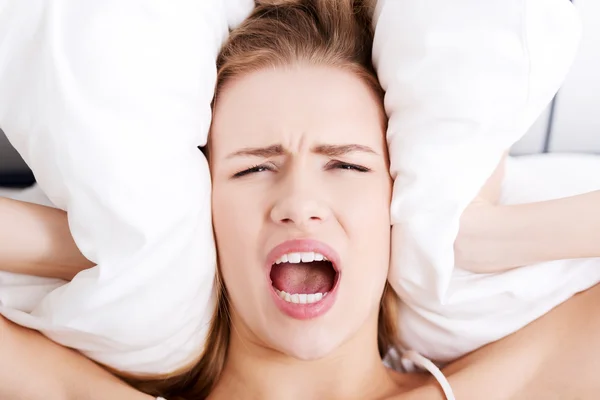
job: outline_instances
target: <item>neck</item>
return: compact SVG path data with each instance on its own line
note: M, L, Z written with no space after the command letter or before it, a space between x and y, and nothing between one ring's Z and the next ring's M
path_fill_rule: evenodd
M298 360L268 348L249 338L245 329L233 328L228 351L228 360L222 375L210 398L215 399L243 398L248 399L287 399L291 400L331 399L378 399L387 397L398 392L398 384L394 374L383 365L377 349L377 316L375 320L365 324L363 328L331 354L321 359L309 361Z

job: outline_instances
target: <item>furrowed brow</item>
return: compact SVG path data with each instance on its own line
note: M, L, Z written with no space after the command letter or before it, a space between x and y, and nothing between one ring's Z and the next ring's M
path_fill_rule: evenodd
M355 152L360 152L373 154L377 154L373 149L367 146L356 144L348 144L344 145L319 145L314 148L313 151L318 154L325 155L331 157L337 157L349 154Z
M265 147L249 148L244 148L237 151L227 156L227 158L240 157L238 156L248 157L252 157L267 158L282 155L286 153L282 145L273 145Z

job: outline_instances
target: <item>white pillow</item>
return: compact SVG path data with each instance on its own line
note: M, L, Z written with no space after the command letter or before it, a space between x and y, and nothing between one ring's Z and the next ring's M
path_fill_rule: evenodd
M455 357L464 351L464 347L458 350L452 340L438 341L439 336L460 338L462 332L452 331L453 319L468 318L468 309L461 309L461 314L450 315L451 305L461 301L462 286L456 281L449 292L451 281L462 271L455 271L453 245L459 226L459 217L490 175L506 150L523 135L553 97L573 60L581 32L578 16L569 0L428 0L410 1L380 0L376 10L376 33L374 47L374 61L383 87L386 91L385 104L389 118L388 140L394 188L392 203L392 261L389 280L405 304L400 323L409 346L427 350L426 355L435 359Z
M204 144L210 119L209 105L214 82L214 57L229 24L238 23L253 6L250 0L183 2L172 5L120 1L47 3L0 1L0 125L34 171L42 188L58 206L68 210L73 236L85 255L100 265L46 296L30 314L5 306L0 297L0 312L17 322L41 330L60 343L83 350L90 357L118 369L141 373L169 372L187 362L202 347L212 309L212 281L214 273L214 252L209 209L210 193L207 165L194 146ZM444 0L380 1L377 8L374 59L386 96L386 107L390 116L389 141L395 187L392 207L394 247L390 282L416 314L428 318L427 309L448 301L446 293L453 270L452 247L460 214L493 169L503 151L519 138L554 94L572 58L579 31L578 23L566 0L462 0L450 3ZM417 330L418 321L408 321Z
M0 126L34 172L38 183L54 204L68 211L71 232L84 255L99 265L78 275L75 279L44 296L29 313L9 306L7 299L0 299L0 313L18 323L39 330L57 342L80 350L93 359L123 371L152 374L170 372L190 362L202 350L213 309L213 280L216 269L210 207L210 178L206 161L196 146L205 144L211 116L210 106L216 77L215 58L228 32L228 22L237 22L254 7L252 0L212 0L171 2L116 0L90 1L0 0Z

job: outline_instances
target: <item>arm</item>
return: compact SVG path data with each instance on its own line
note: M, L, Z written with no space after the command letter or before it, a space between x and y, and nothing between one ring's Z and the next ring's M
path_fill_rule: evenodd
M482 203L474 204L468 209L461 220L461 230L455 246L457 253L457 265L474 272L497 272L525 265L554 260L579 258L600 257L600 190L586 194L560 199L519 205L497 206Z
M572 298L513 334L481 348L446 366L442 371L450 383L456 399L465 400L478 400L483 399L498 400L563 399L597 399L600 392L600 380L597 375L600 368L600 314L597 310L600 299L600 284ZM409 392L387 399L396 400L446 399L440 386L432 376L425 376L425 384Z
M123 400L153 400L153 398L134 390L100 367L76 352L62 347L52 342L38 333L15 325L0 316L0 398L20 400L102 400L106 399Z
M600 314L597 309L600 302L600 284L585 292L575 296L552 311L513 334L474 352L444 369L444 373L449 377L457 399L473 400L477 399L518 400L555 398L559 399L596 399L600 390L600 380L597 375L600 368Z
M84 269L90 268L94 265L80 253L70 233L66 213L61 210L29 203L22 202L0 197L0 270L24 274L59 278L67 280L71 280L77 273Z

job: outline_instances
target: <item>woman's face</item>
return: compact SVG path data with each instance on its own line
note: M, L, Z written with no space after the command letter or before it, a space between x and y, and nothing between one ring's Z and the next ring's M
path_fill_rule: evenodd
M230 81L219 94L211 133L211 165L213 181L213 217L221 271L230 300L234 330L247 332L256 343L301 359L315 359L327 355L368 324L375 333L378 310L389 267L390 239L389 205L391 194L391 181L388 171L383 114L380 103L367 85L352 73L331 67L292 66L253 72Z

